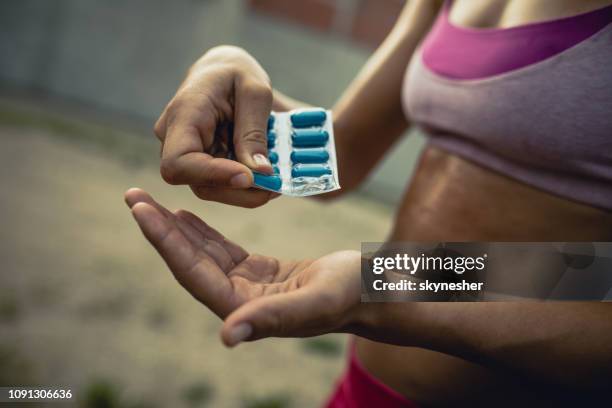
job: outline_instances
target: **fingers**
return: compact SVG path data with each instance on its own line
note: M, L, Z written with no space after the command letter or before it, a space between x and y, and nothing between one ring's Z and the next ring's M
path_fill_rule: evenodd
M194 263L196 259L194 248L191 244L174 223L151 204L144 202L137 202L131 207L132 213L142 232L147 239L159 253L173 272L178 271L186 271L192 269Z
M253 177L251 171L243 164L236 161L222 158L216 158L204 152L205 148L200 137L200 130L192 125L174 125L168 130L162 151L161 174L165 181L171 184L184 184L244 189L253 185Z
M174 214L158 203L147 193L144 190L136 188L130 188L125 194L125 200L128 206L131 208L139 202L143 202L152 206L156 209L166 218L172 223L176 225L194 247L198 248L203 245L204 238L202 234L188 222L175 216Z
M325 332L334 325L332 314L326 307L325 299L321 295L310 289L302 288L297 290L285 293L281 293L255 299L244 304L228 316L223 325L221 332L221 339L226 346L233 347L243 341L255 340L268 337L299 337L320 334Z
M184 89L177 94L166 108L156 123L154 129L155 134L162 143L162 157L160 171L163 179L171 185L184 184L219 190L215 192L207 192L205 199L250 208L262 205L270 199L269 194L232 194L228 190L246 190L253 186L253 175L251 170L271 174L273 170L267 156L267 123L272 102L272 92L269 84L260 78L242 74L235 74L220 82L231 84L227 96L224 92L214 92L210 89L206 92L196 92ZM236 161L221 157L215 157L215 135L220 125L232 117L234 122L232 139ZM219 80L219 75L214 75L215 80ZM209 77L207 81L214 83Z
M224 317L235 307L231 294L231 284L214 259L205 251L199 251L198 245L204 245L205 241L197 230L185 220L175 216L157 203L144 191L137 189L130 189L126 194L126 201L131 207L133 216L147 239L162 257L177 280L186 290L220 317Z
M248 252L238 245L230 241L226 240L224 236L191 212L184 210L178 210L174 214L159 204L147 193L143 190L138 188L131 188L125 194L125 201L131 209L136 203L141 202L151 205L178 227L188 239L193 246L203 251L216 261L221 268L226 272L232 267L240 263L248 256Z
M236 156L239 161L254 170L266 173L272 173L272 167L268 159L267 138L267 123L272 104L273 96L270 86L254 80L238 76L235 81L235 105L234 120L235 124L233 137Z
M203 186L191 186L192 190L197 197L204 200L221 202L232 205L248 208L255 208L264 205L276 194L265 190L254 189L242 190L227 188L214 188Z
M137 188L129 188L124 195L125 202L131 209L137 202L143 202L151 205L157 209L160 213L166 217L168 217L172 215L170 211L156 202L148 193L141 189Z
M220 233L200 219L200 218L188 211L182 210L177 212L177 216L189 223L202 234L204 238L218 243L230 256L233 262L237 265L243 261L248 256L248 252L238 245L228 240Z
M139 203L144 203L151 206L168 222L170 227L178 228L183 235L188 240L190 245L196 248L200 247L203 243L204 239L201 233L189 223L177 217L163 206L159 204L147 193L143 190L136 188L130 188L125 194L125 200L128 206L132 208Z

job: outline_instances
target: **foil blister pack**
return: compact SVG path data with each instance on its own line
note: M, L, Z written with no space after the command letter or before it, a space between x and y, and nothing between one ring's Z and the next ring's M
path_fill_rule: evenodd
M332 112L319 108L295 109L287 112L272 112L269 118L267 134L268 139L269 158L275 172L271 175L254 172L254 183L256 187L291 196L308 196L329 192L340 188L338 174L333 129Z

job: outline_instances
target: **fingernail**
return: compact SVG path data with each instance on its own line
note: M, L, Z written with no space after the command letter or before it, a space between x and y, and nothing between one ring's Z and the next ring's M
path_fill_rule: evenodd
M253 158L255 162L258 166L266 166L271 167L271 164L268 158L262 154L258 153L253 155Z
M239 188L246 188L251 186L251 182L250 179L247 174L241 173L240 174L233 176L230 180L230 182L231 186Z
M229 335L229 345L233 347L234 346L247 339L252 333L252 328L250 324L246 323L240 323L230 330Z

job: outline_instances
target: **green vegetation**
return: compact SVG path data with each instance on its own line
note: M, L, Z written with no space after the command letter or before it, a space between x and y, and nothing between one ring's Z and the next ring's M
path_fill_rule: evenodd
M280 393L262 397L255 397L245 398L243 408L287 408L291 406L291 400L290 396L284 393Z
M324 356L340 356L342 353L342 345L335 339L329 336L320 336L302 340L301 344L304 350L310 353L316 354Z
M82 393L82 397L80 406L83 408L156 408L156 405L146 401L134 401L130 400L126 401L122 395L121 388L117 383L106 379L96 379L86 386Z
M214 389L211 385L204 381L199 381L201 382L196 382L188 386L183 390L182 395L183 399L190 408L203 407L209 404L212 398L214 393Z
M30 362L14 347L0 344L0 384L5 387L10 386L16 386L26 384L35 384L36 380L34 376L34 371Z
M83 395L83 408L119 408L122 406L120 400L120 391L118 386L114 383L105 379L101 379L91 382L85 389Z
M0 296L0 323L9 323L17 321L19 319L21 311L20 306L18 301L14 295L9 293L2 293Z

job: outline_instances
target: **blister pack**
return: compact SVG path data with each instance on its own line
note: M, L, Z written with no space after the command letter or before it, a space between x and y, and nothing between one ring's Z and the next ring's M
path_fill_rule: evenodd
M292 196L306 196L324 193L339 189L339 184L333 130L332 112L319 108L295 109L287 112L272 112L268 121L268 140L269 158L274 170L273 176L254 172L254 183L256 187Z

